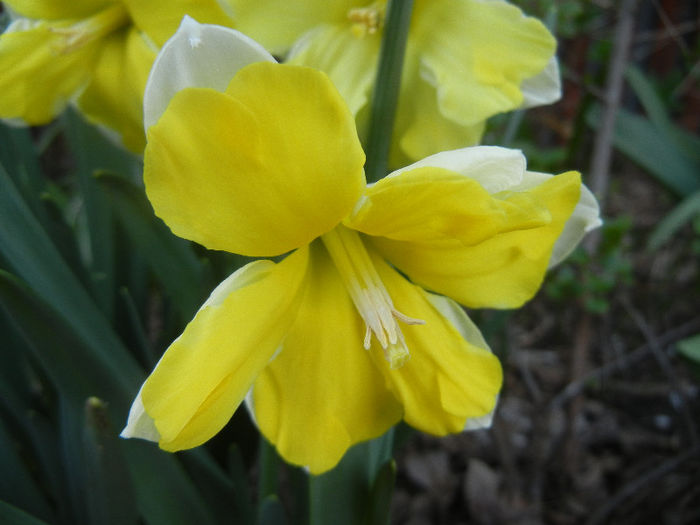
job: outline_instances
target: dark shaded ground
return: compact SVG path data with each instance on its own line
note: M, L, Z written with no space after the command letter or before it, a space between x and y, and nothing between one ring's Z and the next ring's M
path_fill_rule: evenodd
M626 157L615 152L604 179L603 211L608 225L604 240L591 249L591 263L571 264L550 274L547 284L534 301L513 314L489 313L476 317L502 361L507 375L493 429L438 439L416 433L410 437L398 457L398 485L393 504L393 524L601 524L700 524L700 376L698 367L678 354L674 343L700 332L700 255L697 232L688 224L657 251L645 249L651 229L678 203L678 198ZM532 125L538 149L564 143L567 161L588 176L601 145L594 142L601 129L582 129L581 122L587 103L604 98L612 73L608 68L623 2L589 2L584 14L571 23L572 33L560 48L568 82L564 100L555 106L535 113ZM700 121L698 85L698 7L694 2L670 1L632 4L634 25L627 63L633 63L667 89L667 110L684 129L697 134ZM626 88L619 105L643 114ZM561 292L574 281L581 285L574 295Z

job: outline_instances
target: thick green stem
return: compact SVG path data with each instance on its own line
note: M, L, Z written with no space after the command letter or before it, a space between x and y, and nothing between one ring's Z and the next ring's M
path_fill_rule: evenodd
M372 98L371 111L366 150L367 155L366 174L368 182L375 182L386 175L394 121L400 88L402 69L413 4L413 0L389 0L383 38L379 58L377 75Z

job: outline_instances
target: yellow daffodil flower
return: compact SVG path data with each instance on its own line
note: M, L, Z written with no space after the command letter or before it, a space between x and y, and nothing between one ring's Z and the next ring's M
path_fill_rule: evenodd
M554 38L539 20L526 16L516 7L502 0L415 0L407 44L392 152L391 165L401 166L439 151L477 144L484 131L486 119L496 114L524 107L552 103L560 97L559 71L554 55L556 44ZM362 131L377 66L386 8L387 0L226 0L232 5L237 29L257 40L275 55L286 56L286 62L314 67L326 72L343 95Z
M14 14L14 20L0 37L0 118L36 125L47 123L62 111L70 100L74 100L89 120L111 130L126 148L141 154L145 144L142 109L145 84L158 48L174 33L183 16L188 13L204 21L230 25L231 21L215 0L177 0L165 2L149 0L7 0L2 3Z
M598 220L597 204L574 171L556 176L527 172L521 152L494 147L477 147L436 154L368 186L363 175L364 157L352 115L326 74L307 67L277 64L262 48L236 31L186 20L157 58L145 94L146 141L144 182L154 210L176 234L210 248L251 256L271 257L289 254L278 263L260 259L239 269L217 287L179 337L169 347L137 395L122 436L150 439L169 452L198 446L220 431L244 399L259 429L289 463L306 466L314 475L332 468L351 445L379 436L402 419L417 429L439 436L488 425L502 381L501 366L461 306L510 308L519 306L537 292L548 265L563 257Z

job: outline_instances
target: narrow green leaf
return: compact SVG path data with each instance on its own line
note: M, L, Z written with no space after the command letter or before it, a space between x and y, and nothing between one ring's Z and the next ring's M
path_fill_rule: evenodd
M43 521L4 501L0 500L0 523L7 525L48 525L47 521Z
M98 174L97 182L107 195L119 222L123 227L133 247L147 262L153 274L163 286L184 320L190 319L203 300L202 279L203 273L201 264L194 253L190 243L174 236L163 222L155 216L143 190L121 177L103 172Z
M685 199L666 215L663 220L658 223L652 232L648 240L647 246L647 250L654 251L661 247L664 243L671 239L676 232L687 223L691 221L695 216L700 215L700 190Z
M387 174L388 162L395 116L400 88L403 64L413 5L413 0L389 0L386 9L386 20L379 58L378 67L372 98L367 144L366 148L367 158L365 169L368 182L376 182Z
M371 504L369 508L369 517L367 521L368 525L389 525L391 505L391 500L396 478L396 464L393 459L386 462L381 468L377 474L375 482L371 492Z
M251 502L251 494L249 488L249 483L240 449L234 442L229 446L228 464L230 475L234 485L234 493L233 498L242 524L248 524L253 523L255 514L253 506Z
M126 391L136 392L143 373L115 335L103 315L61 257L57 250L18 192L12 181L0 166L0 253L15 272L35 293L41 294L42 300L46 302L56 314L63 318L77 338L83 341L90 360L100 364L100 368ZM32 301L15 285L5 280L6 290L15 300L19 300L26 305ZM50 339L50 334L44 333L45 339ZM31 309L25 314L31 318ZM84 398L97 392L88 392ZM66 362L76 361L76 356Z
M700 365L700 334L696 334L677 343L677 347L680 353L689 359Z
M85 477L87 490L84 494L86 501L88 520L93 525L135 525L139 520L134 491L118 439L117 433L109 421L105 403L96 397L90 397L85 404L85 423L83 437L86 473Z
M13 505L50 522L53 518L53 513L39 486L32 477L28 468L22 460L15 445L16 439L11 436L3 420L0 418L0 473L0 500L4 500ZM1 519L0 523L7 523ZM0 510L0 519L3 514Z
M349 450L334 469L319 476L310 476L310 525L322 525L330 523L337 525L359 525L367 522L372 504L372 492L378 473L390 458L394 432L390 432L374 440L356 445Z
M700 189L700 168L681 154L675 144L670 138L660 131L647 119L622 109L618 113L615 127L614 146L646 170L678 195L683 196L693 193ZM601 111L600 105L594 105L586 115L586 120L590 127L596 128L600 119Z
M261 502L258 520L258 525L287 525L287 519L283 505L275 495L270 495Z

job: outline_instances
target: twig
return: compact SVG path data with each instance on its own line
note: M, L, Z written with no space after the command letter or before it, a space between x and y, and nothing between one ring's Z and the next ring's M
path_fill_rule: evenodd
M609 182L609 171L612 155L612 141L616 119L621 100L624 83L624 76L633 37L634 17L638 0L624 0L620 9L619 19L616 26L613 47L613 54L608 73L605 94L605 107L595 140L590 170L590 188L602 203L606 199ZM590 253L594 253L600 240L600 235L594 231L583 243Z
M549 410L559 409L569 400L582 392L587 384L594 381L599 381L615 373L615 372L633 365L647 357L651 349L649 343L645 344L606 365L594 370L577 380L570 383L549 402ZM695 333L700 330L700 317L691 320L684 324L656 337L656 341L662 347L666 346Z
M596 525L604 522L611 513L624 501L635 494L645 486L665 476L673 471L695 456L700 454L700 445L697 445L684 453L673 458L668 459L656 467L648 471L636 479L628 483L600 508L586 521L586 525Z
M671 391L671 399L677 401L672 404L675 410L679 411L687 427L691 443L694 446L698 445L698 434L693 417L688 408L688 399L684 392L676 387L679 383L678 378L668 357L662 348L649 325L639 312L633 306L626 297L622 297L620 301L622 305L645 338L652 354L659 364L660 368L667 377Z

